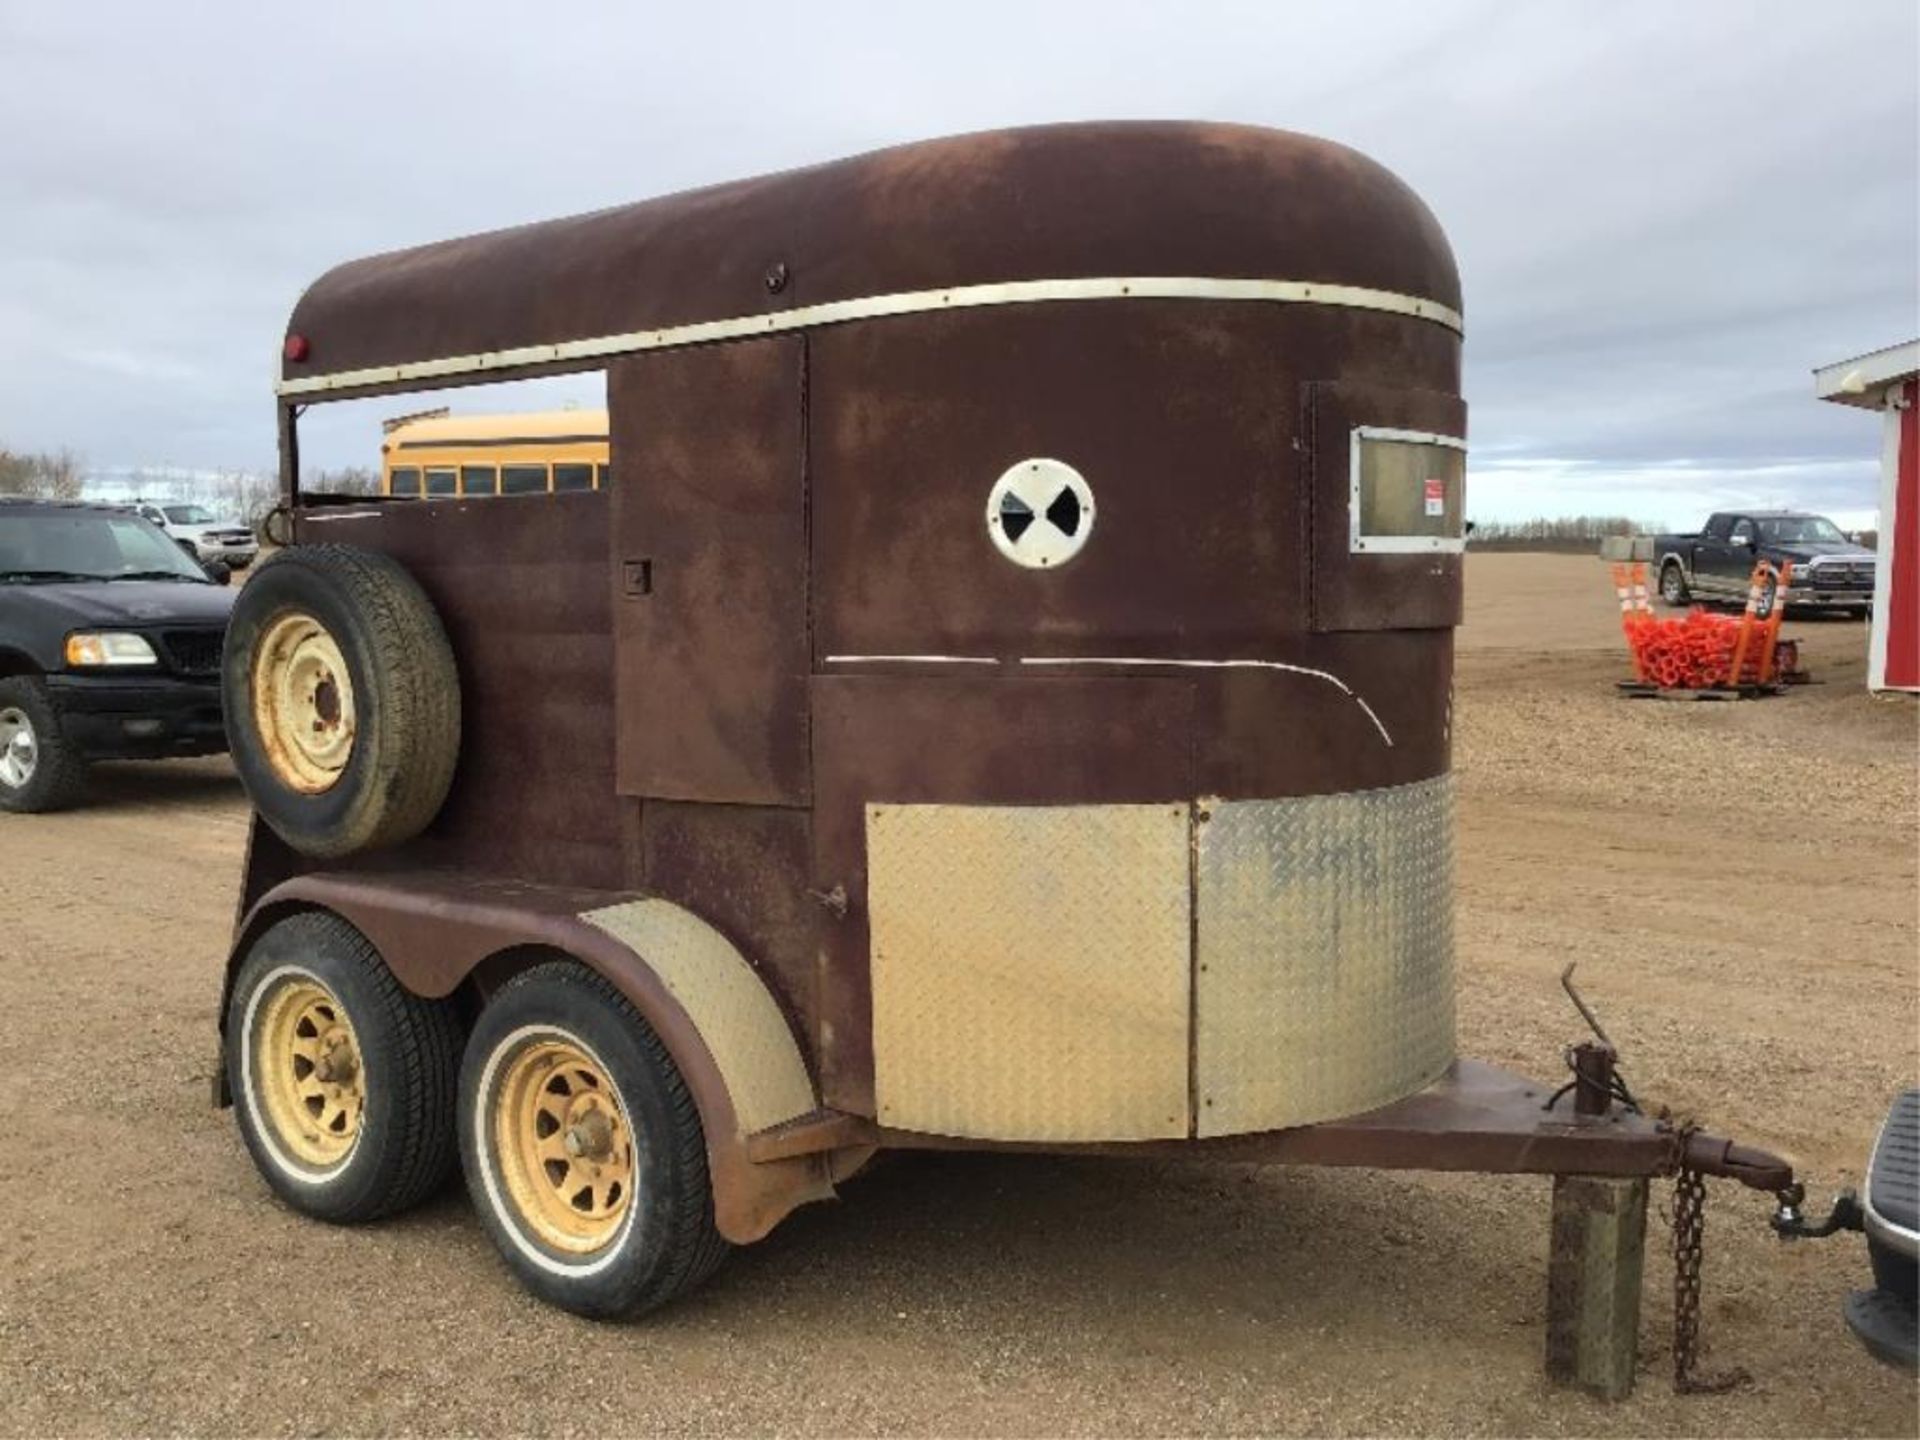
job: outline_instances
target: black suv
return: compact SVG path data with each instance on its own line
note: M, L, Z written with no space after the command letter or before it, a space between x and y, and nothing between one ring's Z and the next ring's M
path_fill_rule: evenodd
M218 754L226 750L219 676L222 645L235 592L217 584L161 530L137 515L86 504L0 499L0 810L37 811L58 808L78 800L90 760Z

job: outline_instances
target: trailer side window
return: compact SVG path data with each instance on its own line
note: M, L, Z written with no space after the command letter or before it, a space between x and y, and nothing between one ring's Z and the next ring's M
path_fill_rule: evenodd
M461 471L461 491L468 497L497 495L499 491L499 472L494 466L462 466Z
M1458 551L1464 543L1465 447L1458 438L1417 432L1361 427L1352 433L1352 549L1358 552Z
M390 493L395 496L418 497L421 493L421 473L418 467L396 467L390 473Z
M501 471L501 493L511 495L546 492L548 488L548 468L543 465L505 465Z
M556 492L565 491L584 491L593 489L593 468L592 464L556 463L553 467L553 488Z

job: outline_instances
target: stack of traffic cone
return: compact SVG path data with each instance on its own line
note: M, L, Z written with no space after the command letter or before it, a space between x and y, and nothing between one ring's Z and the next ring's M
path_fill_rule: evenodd
M1741 626L1738 620L1711 614L1697 607L1682 619L1662 618L1645 611L1630 613L1622 622L1640 680L1667 689L1695 689L1727 685Z
M1699 689L1770 684L1776 677L1775 658L1791 566L1783 564L1777 571L1765 560L1755 566L1745 613L1739 618L1711 614L1696 605L1683 619L1657 617L1650 609L1644 565L1614 565L1613 577L1622 612L1622 625L1640 682L1664 689Z

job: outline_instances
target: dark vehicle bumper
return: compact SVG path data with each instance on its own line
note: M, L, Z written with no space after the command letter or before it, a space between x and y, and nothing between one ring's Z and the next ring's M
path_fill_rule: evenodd
M1916 1324L1917 1289L1920 1285L1920 1089L1911 1089L1897 1098L1881 1131L1869 1161L1863 1218L1875 1288L1850 1293L1844 1305L1844 1317L1855 1334L1877 1358L1910 1370L1920 1366L1920 1325Z
M1790 584L1787 595L1787 604L1793 608L1824 609L1865 609L1872 605L1874 594L1873 589L1829 588L1804 588L1797 584Z
M228 749L218 680L197 681L164 676L120 677L49 675L48 687L65 738L86 760L162 758L220 754Z

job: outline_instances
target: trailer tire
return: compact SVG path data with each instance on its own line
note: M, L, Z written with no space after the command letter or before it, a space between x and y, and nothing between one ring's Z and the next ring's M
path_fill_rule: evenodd
M1669 560L1661 568L1659 590L1661 600L1668 606L1679 608L1688 604L1691 597L1682 568L1677 561Z
M598 1320L631 1317L663 1305L707 1279L730 1251L716 1227L703 1130L692 1096L664 1046L639 1012L605 979L573 962L552 962L524 972L502 987L480 1015L463 1061L459 1095L459 1147L467 1185L484 1226L517 1278L535 1295L561 1308Z
M425 830L445 801L458 757L461 726L459 681L450 643L430 601L413 578L392 557L351 546L315 545L283 550L261 565L235 601L223 656L223 686L230 746L236 768L260 817L296 851L321 860L398 844Z
M426 1198L445 1183L457 1162L454 1131L455 1092L464 1028L451 1001L424 999L403 989L365 936L337 916L312 910L284 918L256 938L236 977L224 1025L224 1063L241 1135L261 1175L280 1198L303 1214L334 1223L355 1223L394 1213Z

